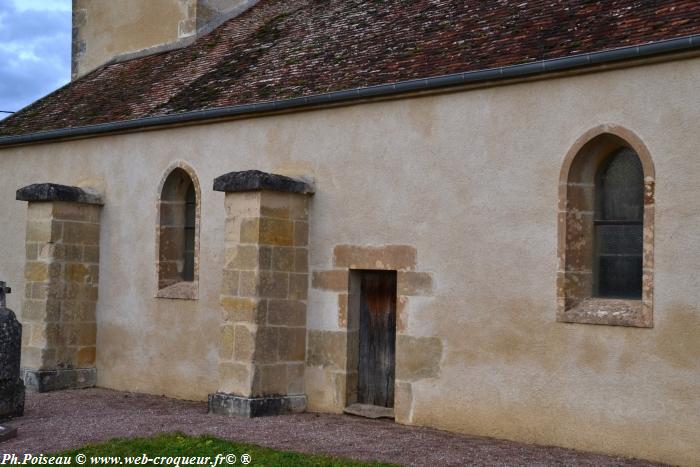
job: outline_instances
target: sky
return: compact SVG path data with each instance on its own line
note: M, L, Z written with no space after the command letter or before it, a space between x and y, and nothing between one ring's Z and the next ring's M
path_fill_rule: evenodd
M71 0L0 0L0 111L16 111L58 88L70 81L71 39ZM1 119L7 114L0 114Z

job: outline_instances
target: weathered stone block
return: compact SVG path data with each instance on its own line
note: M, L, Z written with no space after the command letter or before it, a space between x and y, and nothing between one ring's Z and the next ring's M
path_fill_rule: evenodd
M39 250L38 243L34 242L27 242L25 246L26 257L25 255L26 260L33 261L38 259Z
M245 297L257 297L258 287L258 273L254 271L240 271L239 276L238 295Z
M73 220L82 222L99 223L101 210L99 206L66 202L55 202L53 203L52 215L54 219L65 220Z
M250 418L264 416L278 415L290 413L300 413L305 411L307 404L307 399L305 395L273 396L269 397L251 398L222 393L218 393L209 395L209 413L231 416L241 416Z
M259 246L259 270L268 270L272 269L272 252L274 247L268 246Z
M219 362L219 387L221 391L227 391L228 393L249 396L252 388L252 373L250 364L235 362Z
M77 364L78 368L88 368L94 366L96 358L96 347L92 346L93 347L85 347L80 349L77 354Z
M260 396L286 394L288 385L287 380L287 365L283 363L277 364L257 365L253 391L253 396Z
M300 363L289 363L286 365L287 371L287 394L305 394L305 361Z
M235 329L233 325L222 325L220 327L218 347L220 361L231 361L234 357L235 333Z
M308 295L308 274L305 273L301 274L295 274L293 273L289 275L289 298L295 300L306 300Z
M347 328L348 324L348 294L342 293L338 295L338 324L340 328Z
M271 217L284 219L305 220L308 218L308 200L306 196L292 195L270 191L263 191L261 194L261 215L265 217Z
M294 245L299 247L303 247L308 246L309 242L309 226L308 222L300 221L296 221L294 224Z
M260 192L242 192L240 193L233 193L225 195L224 204L227 218L230 219L237 217L260 217Z
M309 409L315 411L337 413L341 413L346 406L338 400L334 390L329 390L329 388L335 388L334 378L332 372L319 366L307 366L305 370L305 392L309 397L310 405Z
M305 361L306 345L306 328L280 327L277 328L278 334L278 349L279 355L278 357L280 361L290 362L297 361L301 362Z
M437 377L440 372L440 365L443 347L442 342L438 337L416 337L399 334L396 338L396 379L406 381L415 381L420 379Z
M65 265L65 280L74 282L83 283L92 283L96 282L96 277L92 276L97 272L91 269L90 266L82 263L69 263Z
M272 249L271 266L270 270L279 271L289 272L294 270L295 260L295 250L290 247L273 247Z
M39 242L43 243L48 242L54 242L60 240L62 229L62 224L58 222L55 222L49 219L34 220L30 217L27 223L26 238L27 242Z
M432 294L433 290L433 282L432 275L428 273L399 271L397 275L397 294L407 296L428 296Z
M308 273L308 250L305 248L295 248L294 253L294 267L293 271L300 273Z
M53 203L49 202L34 202L27 204L27 215L28 219L34 220L38 220L43 219L49 220L52 218L53 210Z
M25 300L22 309L22 319L31 322L54 322L59 320L61 311L59 302L55 300Z
M96 302L92 301L69 301L67 300L60 303L60 308L61 318L63 322L96 322Z
M84 259L84 248L88 248L90 246L85 246L78 244L65 244L64 247L64 255L63 260L70 262L82 262ZM97 248L95 245L93 248ZM58 259L57 257L53 259Z
M100 225L98 224L74 222L67 221L63 223L63 238L65 243L99 245L100 229Z
M239 291L239 277L240 273L236 270L223 269L222 279L221 294L226 295L233 296L238 295Z
M411 424L411 414L413 401L412 386L410 383L397 381L395 385L394 411L395 415L395 422L403 424Z
M30 335L25 338L23 335L23 343L21 358L21 367L41 368L42 363L42 350L34 347L29 346L28 342ZM25 339L27 342L27 344L24 344Z
M345 371L347 364L347 334L343 332L323 331L314 331L308 331L307 361L307 365L312 366L320 366L326 368Z
M304 302L292 300L268 300L267 321L269 325L298 326L306 326L306 317L307 307Z
M333 256L334 266L341 268L358 269L412 270L416 269L417 253L415 247L403 245L370 246L350 245L337 245L334 249Z
M259 282L257 290L258 296L265 298L287 298L289 293L289 273L280 272L263 271L259 273Z
M89 263L99 263L99 246L85 245L83 249L83 256L82 261Z
M226 269L251 270L258 269L258 247L254 245L239 245L232 248L227 248L226 253Z
M55 347L63 343L63 336L61 335L59 325L54 323L41 322L32 327L32 333L29 345L39 348L44 348Z
M288 246L294 245L294 226L293 221L273 218L263 217L259 219L260 223L260 231L259 242L263 245Z
M96 385L96 368L85 368L81 369L41 370L25 369L23 378L27 387L37 392L46 392L65 389L77 389L93 387Z
M25 280L33 282L43 282L49 280L49 263L34 261L30 262L27 262L25 268Z
M53 259L58 260L63 260L65 257L65 245L61 244L51 243L45 243L41 244L38 244L38 250L37 259L44 261Z
M259 243L260 233L260 218L246 218L241 221L240 232L240 243Z
M230 322L264 323L265 319L266 304L255 298L251 297L221 296L220 300L222 309L223 322Z
M252 362L256 352L256 334L257 330L255 326L239 325L235 325L234 360L241 362Z
M332 270L328 271L314 271L312 277L312 287L315 289L329 290L347 293L349 285L349 274L347 270Z
M279 354L278 350L280 342L279 341L279 328L275 327L258 327L255 341L254 362L259 363L275 363L279 361Z

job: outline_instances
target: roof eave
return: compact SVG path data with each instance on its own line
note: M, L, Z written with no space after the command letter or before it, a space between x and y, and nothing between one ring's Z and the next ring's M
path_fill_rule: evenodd
M309 107L348 103L352 101L394 96L402 94L430 91L491 81L524 78L543 74L566 71L630 60L700 49L700 35L692 35L679 38L660 41L645 44L528 63L405 81L394 83L319 94L303 97L249 104L245 104L128 120L19 135L0 137L0 147L32 144L54 140L80 138L103 134L138 130L173 125L179 125L204 121L281 111L298 110Z

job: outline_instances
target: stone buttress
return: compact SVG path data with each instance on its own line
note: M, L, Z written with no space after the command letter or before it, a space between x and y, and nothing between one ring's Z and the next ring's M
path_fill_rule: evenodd
M308 277L308 197L314 190L304 182L281 176L255 171L227 173L214 181L214 190L225 192L226 225L225 248L225 264L220 298L221 312L219 351L219 391L209 396L209 410L213 413L251 417L304 411L307 403L304 387Z
M100 220L102 197L82 188L46 183L27 186L17 191L17 200L28 201L26 240L25 293L21 314L24 331L22 346L22 366L25 383L28 388L41 392L64 389L91 387L96 384L96 307L98 295Z

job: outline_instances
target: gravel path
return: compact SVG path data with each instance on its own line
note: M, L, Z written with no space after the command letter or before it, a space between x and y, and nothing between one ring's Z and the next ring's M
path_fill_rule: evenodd
M0 453L45 453L79 447L85 444L120 437L149 436L160 432L181 431L190 435L209 434L223 438L262 445L270 448L414 465L594 465L598 466L655 465L644 461L616 458L552 447L533 446L493 439L459 435L427 428L402 426L386 421L378 421L346 416L311 413L252 419L233 418L208 415L206 403L181 401L155 396L119 392L101 389L90 389L40 394L28 393L25 416L12 422L19 430L19 438L0 444Z

